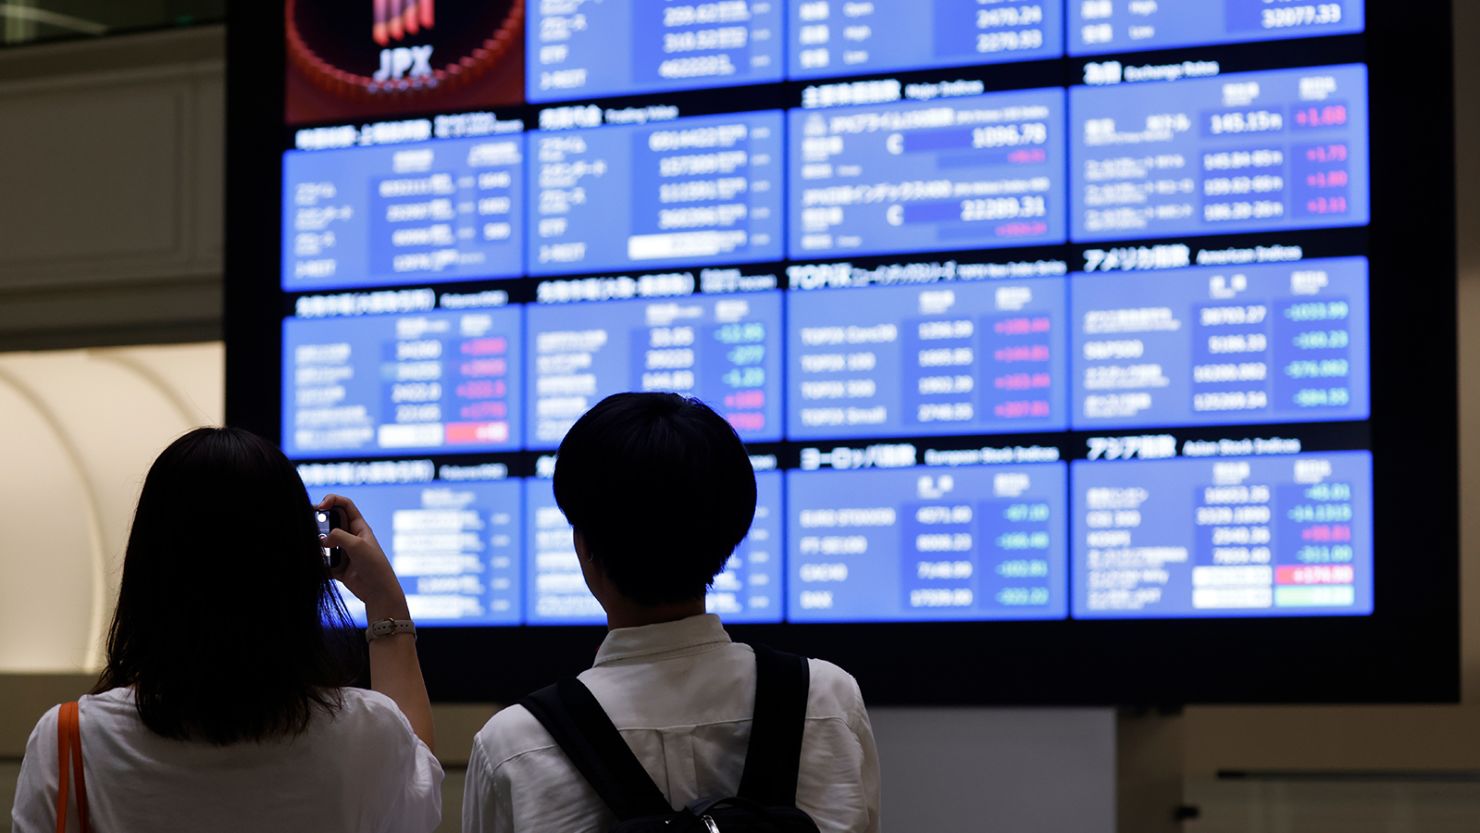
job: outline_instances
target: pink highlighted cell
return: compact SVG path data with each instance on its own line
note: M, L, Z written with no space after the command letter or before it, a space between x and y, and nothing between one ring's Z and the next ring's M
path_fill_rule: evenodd
M1300 531L1301 540L1318 543L1341 542L1350 542L1352 538L1352 531L1349 524L1315 524L1306 527Z
M450 445L499 443L506 442L509 438L510 429L508 422L460 422L446 424L445 435L446 443Z
M725 395L724 404L726 408L741 409L761 409L765 407L766 398L764 390L748 390Z
M994 382L995 388L999 390L1045 390L1051 387L1051 376L1047 373L1016 373L997 377Z
M994 407L993 412L997 418L1008 419L1046 418L1050 413L1050 407L1048 402L1043 400L1034 400L1030 401L1015 401L1002 403Z
M498 420L507 418L509 411L508 403L504 401L485 401L465 405L459 408L458 413L463 420Z
M1289 565L1278 567L1276 571L1276 585L1333 585L1352 584L1354 580L1354 568L1350 565Z
M503 376L507 375L508 369L507 360L502 358L494 359L481 359L464 362L460 366L460 372L465 377L482 377Z
M475 380L457 384L456 393L461 398L474 400L499 398L507 395L507 384L501 380Z
M463 342L461 350L464 355L486 356L491 355L503 355L507 353L508 345L507 339L502 336L469 339Z
M765 415L761 412L727 412L724 416L737 431L762 431L765 427Z

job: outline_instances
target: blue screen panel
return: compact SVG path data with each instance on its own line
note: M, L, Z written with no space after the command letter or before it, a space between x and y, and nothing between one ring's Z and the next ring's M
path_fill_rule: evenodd
M524 135L506 137L447 140L409 145L286 152L284 162L281 288L288 292L519 276L524 269Z
M526 25L527 100L533 103L655 92L664 92L780 81L784 72L781 0L733 0L685 3L642 0L528 0L529 19Z
M572 540L572 531L555 502L551 480L531 479L526 481L527 522L530 536L527 594L528 623L536 625L605 624L606 616L586 586ZM782 474L774 471L757 472L757 508L751 531L716 579L707 597L708 611L720 615L726 623L777 623L782 620L783 564Z
M1066 304L1064 279L1052 278L1017 283L956 283L925 286L803 291L788 295L788 437L794 439L970 434L1063 430L1067 425Z
M1364 225L1370 220L1367 69L1360 65L1234 74L1205 79L1071 88L1072 238L1077 242Z
M746 442L778 441L782 433L782 300L779 291L755 294L698 296L661 300L631 300L596 304L536 305L528 307L529 351L531 367L528 448L554 449L578 417L608 395L633 390L670 391L700 398L726 418Z
M555 501L552 481L545 479L529 479L524 482L525 490L526 529L528 537L525 591L527 624L600 624L605 622L605 613L587 587L573 541L571 528Z
M1223 268L1207 267L1139 274L1077 274L1071 277L1074 374L1073 423L1076 428L1174 426L1365 419L1369 413L1368 266L1364 257Z
M1371 614L1373 608L1372 463L1370 452L1338 452L1277 457L1073 463L1074 618L1162 618Z
M875 106L789 111L789 255L796 258L974 249L1063 243L1065 239L1064 91L1053 89Z
M1063 54L1063 0L1005 0L987 5L977 0L877 0L863 3L850 0L789 0L789 77L799 79L1058 58Z
M365 485L321 490L350 493L385 550L406 593L413 620L426 625L515 625L522 621L522 487L517 480L406 485ZM352 615L362 625L365 621L365 606L346 591L341 592Z
M1069 12L1068 33L1070 55L1085 55L1359 33L1365 29L1364 0L1153 0L1067 0Z
M800 622L922 621L1062 618L1066 613L1066 467L1061 463L983 467L788 472L788 620Z
M720 263L743 263L781 259L783 247L782 231L783 119L779 110L728 115L693 117L647 126L617 126L532 134L531 147L535 198L530 208L529 269L532 274L546 275L671 266L689 267Z
M363 457L438 450L464 452L513 450L521 446L522 341L521 312L518 308L333 319L285 319L283 326L282 434L284 451L291 457Z

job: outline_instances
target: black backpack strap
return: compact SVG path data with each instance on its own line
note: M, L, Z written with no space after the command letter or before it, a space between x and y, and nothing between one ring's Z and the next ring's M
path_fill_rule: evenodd
M578 679L570 678L535 692L520 702L552 736L573 764L620 821L674 813L673 809L593 695Z
M766 806L795 807L795 802L810 680L810 669L806 658L755 645L757 683L754 714L746 760L738 793L740 797Z

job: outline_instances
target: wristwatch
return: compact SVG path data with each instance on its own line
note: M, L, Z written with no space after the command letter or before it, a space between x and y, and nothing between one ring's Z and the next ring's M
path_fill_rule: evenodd
M366 630L366 642L372 642L378 639L398 634L409 633L416 639L416 628L413 621L390 618L386 618L370 623Z

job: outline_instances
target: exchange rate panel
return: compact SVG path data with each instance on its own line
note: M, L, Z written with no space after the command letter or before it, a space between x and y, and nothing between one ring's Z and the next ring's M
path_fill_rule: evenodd
M1370 452L1355 451L1285 456L1073 463L1074 610L1075 618L1161 618L1267 616L1363 615L1373 611L1372 464Z
M1067 0L1069 54L1086 55L1360 33L1365 29L1365 0L1152 0Z
M1054 244L1065 242L1065 181L1064 92L1056 88L919 102L789 111L789 255L799 259Z
M597 0L528 0L529 18L526 29L527 100L534 103L643 93L675 91L781 81L784 72L783 0L735 0L683 3L643 0L616 2Z
M409 485L361 485L344 487L374 529L406 593L412 619L423 625L518 625L522 618L522 486L513 479L476 482L438 482ZM345 592L346 604L356 621L365 622L364 605Z
M789 78L802 79L931 68L1038 60L1063 56L1063 0L1009 0L985 5L977 0L879 0L863 3L846 0L793 0L789 1Z
M524 135L448 140L407 145L287 152L283 157L282 289L293 292L343 288L515 277L524 270Z
M1062 430L1067 427L1066 298L1063 278L1049 278L1020 282L968 282L914 286L800 291L788 295L788 438L803 439L1003 433Z
M439 311L413 314L314 319L290 318L283 321L282 446L290 457L363 457L436 451L479 452L516 450L522 442L522 314L519 308L507 307L465 312Z
M528 624L542 625L605 624L605 614L585 584L572 538L572 530L554 499L552 481L535 477L526 481L527 528L531 537L526 598ZM783 528L782 475L774 470L756 473L757 501L755 518L749 534L716 577L705 601L709 612L719 614L726 623L780 623L783 615Z
M634 390L672 392L698 397L716 409L747 442L776 441L782 437L782 301L780 292L556 305L537 305L528 307L530 379L528 448L554 449L577 418L608 395Z
M1076 428L1172 426L1328 421L1365 419L1370 412L1368 265L1363 257L1233 267L1207 267L1144 273L1071 275L1074 368L1072 422Z
M1078 242L1365 225L1370 218L1367 71L1361 64L1230 74L1212 78L1071 88L1071 237Z
M1063 618L1067 613L1066 466L1057 462L1020 465L897 469L792 471L788 473L788 621L802 622L929 621Z
M780 259L783 251L783 118L779 110L712 116L689 117L647 126L625 125L532 133L530 139L534 193L529 210L529 272L544 275L672 266L690 267L722 263L745 263Z

